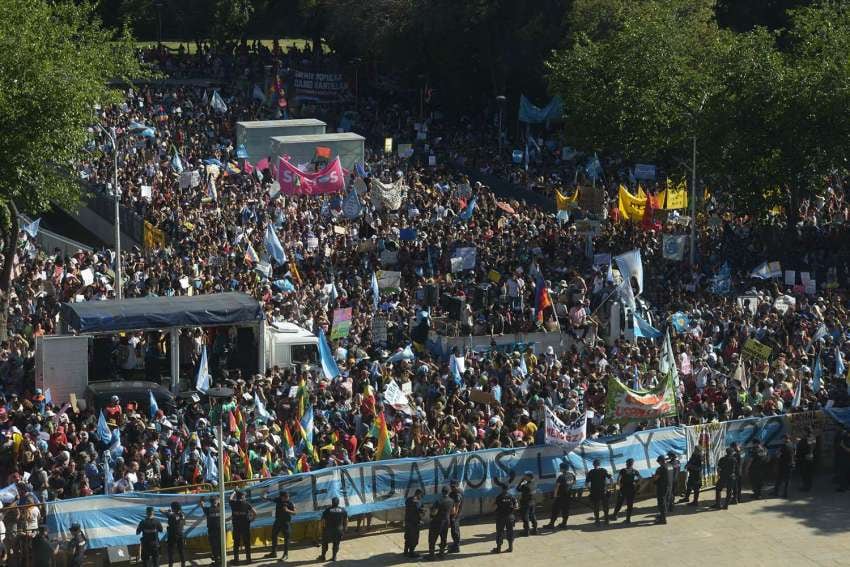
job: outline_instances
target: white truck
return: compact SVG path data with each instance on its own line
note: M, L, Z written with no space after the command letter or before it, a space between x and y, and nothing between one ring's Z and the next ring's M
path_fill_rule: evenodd
M110 356L109 348L100 348L93 335L58 335L37 337L35 353L35 386L45 391L49 390L54 403L63 403L69 400L72 392L78 400L83 400L90 382L112 381L114 377L94 370L92 363L95 359ZM313 333L294 324L284 323L263 324L262 339L259 345L258 360L262 369L275 367L290 368L299 365L315 366L319 364L318 339ZM168 382L164 378L162 383L168 386Z
M313 135L326 133L326 123L320 120L310 118L304 119L268 120L260 121L238 121L236 127L237 145L244 145L250 162L255 163L261 159L269 156L270 138L276 136Z
M270 155L273 163L277 163L275 158L286 155L290 157L290 162L294 165L312 163L317 156L317 148L330 148L329 161L339 156L342 167L353 171L355 163L364 161L365 155L365 137L351 132L343 133L335 133L303 135L271 136L270 141Z

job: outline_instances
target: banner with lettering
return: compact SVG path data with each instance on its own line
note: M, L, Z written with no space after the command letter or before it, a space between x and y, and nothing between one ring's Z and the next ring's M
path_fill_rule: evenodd
M587 416L586 412L569 424L565 424L553 411L546 406L545 427L545 440L547 444L559 446L563 448L568 452L572 451L586 439Z
M330 338L333 340L348 337L350 331L352 315L352 308L343 308L335 309L333 313L333 324Z
M345 187L345 176L338 156L336 159L319 172L309 173L302 171L285 159L280 159L278 171L278 181L280 185L280 193L287 195L318 195L342 192Z
M631 389L615 378L609 379L605 418L607 421L624 423L629 422L651 421L660 418L677 416L677 411L674 390L668 373L657 386L647 391L639 391Z

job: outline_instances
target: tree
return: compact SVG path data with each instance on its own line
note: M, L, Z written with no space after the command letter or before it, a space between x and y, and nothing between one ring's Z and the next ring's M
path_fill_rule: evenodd
M736 36L734 48L722 59L724 92L709 112L713 117L712 136L707 157L722 174L736 195L738 208L757 213L775 205L785 205L789 229L795 226L801 201L825 190L824 176L833 173L847 175L850 149L850 59L850 9L837 3L826 4L793 10L789 14L789 28L774 33L762 28Z
M19 231L17 210L36 215L48 209L54 201L69 207L79 202L81 188L72 170L87 141L87 127L92 123L94 103L108 103L116 94L106 85L109 80L126 80L142 73L128 34L115 41L113 32L102 27L94 14L93 6L85 2L48 2L44 0L0 0L0 63L0 141L0 234L2 238L3 265L0 274L0 338L5 339L14 255Z
M643 0L635 2L618 2L614 0L596 0L605 10L593 10L593 0L578 2L583 12L570 16L573 26L586 25L589 29L572 29L572 45L555 53L548 62L551 89L565 99L565 128L571 144L585 150L601 150L619 155L628 160L650 160L669 165L680 163L690 156L691 138L701 123L703 105L719 91L717 62L731 44L731 33L720 29L714 17L713 2L709 0Z

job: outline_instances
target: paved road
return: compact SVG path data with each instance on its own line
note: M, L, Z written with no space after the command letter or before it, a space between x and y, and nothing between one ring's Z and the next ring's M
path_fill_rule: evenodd
M694 508L678 505L667 525L653 525L654 508L651 501L641 502L630 526L623 525L622 518L608 527L594 527L591 511L584 505L575 506L569 529L516 539L514 553L496 556L489 552L494 546L494 528L491 520L462 526L463 543L460 554L452 554L434 561L412 560L402 556L403 536L400 531L355 538L344 542L335 567L372 567L411 564L436 564L449 567L480 565L493 561L538 565L655 566L672 562L687 565L784 565L821 565L825 566L850 565L850 493L835 493L830 487L806 495L792 492L791 499L769 498L731 506L728 510L713 510L707 507ZM318 548L302 547L292 550L286 563L263 558L265 553L255 553L253 565L317 565ZM427 546L427 532L422 531L419 550ZM713 502L712 491L703 498L709 504Z

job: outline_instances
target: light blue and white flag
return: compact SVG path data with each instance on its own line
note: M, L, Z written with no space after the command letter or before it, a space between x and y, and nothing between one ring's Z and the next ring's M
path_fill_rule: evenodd
M210 107L214 110L220 113L225 113L229 110L227 106L217 90L213 92L212 97L210 101Z
M802 399L802 395L803 379L798 380L797 388L795 389L795 393L791 403L791 408L798 408L801 404Z
M259 395L255 394L254 398L255 404L255 412L257 416L257 419L267 422L273 419L272 415L269 413Z
M763 262L756 267L751 272L750 277L757 279L768 279L781 277L783 273L780 262L776 261L772 262Z
M38 235L41 219L41 217L22 227L22 229L31 239L35 239Z
M253 88L252 94L252 98L259 101L259 102L264 104L266 101L266 96L262 89L261 89L259 85L255 84Z
M637 295L641 294L643 290L643 269L641 255L639 248L613 257L616 263L623 279L629 281L633 276L637 282Z
M324 330L320 329L318 336L318 344L321 366L325 377L331 380L340 375L340 372L329 346L325 335Z
M204 464L205 471L204 480L217 485L218 479L218 470L215 458L212 457L210 449L205 453ZM219 446L218 450L225 450L223 447Z
M835 375L839 377L843 377L846 370L846 367L843 358L843 353L838 345L835 348Z
M101 410L99 417L96 430L96 434L99 440L103 443L109 442L112 438L112 432L109 427L104 414Z
M376 274L373 270L371 281L371 289L373 306L373 310L377 312L380 300L380 291L377 279Z
M648 322L641 317L636 312L633 314L634 322L634 336L649 339L655 339L661 337L661 331L655 328Z
M352 188L350 189L343 202L342 207L343 214L348 219L356 219L361 215L362 207L359 197L356 190Z
M663 258L667 260L680 261L684 258L685 247L687 243L688 237L687 235L679 235L663 234Z
M156 399L151 390L148 390L149 396L149 414L151 418L154 418L159 410L158 404Z
M205 395L210 388L211 380L209 369L206 344L202 348L202 350L199 365L196 376L196 382L195 389Z
M820 352L818 352L813 370L813 377L812 388L815 393L819 392L822 386L823 370Z
M288 261L284 250L275 231L270 224L267 228L264 239L264 244L269 255L277 264L282 265Z
M415 359L415 355L412 349L411 345L407 345L405 348L398 351L391 356L386 360L386 363L396 364L404 360L411 361Z
M686 333L690 326L690 322L688 316L680 311L675 313L671 317L671 323L674 329L678 333Z

